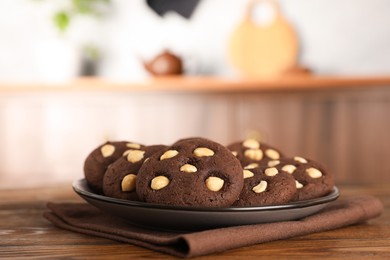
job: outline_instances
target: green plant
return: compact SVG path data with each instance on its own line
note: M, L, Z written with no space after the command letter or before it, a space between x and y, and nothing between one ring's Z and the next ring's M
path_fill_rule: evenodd
M86 58L93 61L94 59L95 61L98 60L100 57L100 51L98 47L97 48L94 44L88 43L90 44L86 44L83 48L83 52Z
M69 0L67 6L61 9L54 14L53 19L55 25L60 32L65 32L70 25L73 17L80 15L87 15L95 17L100 18L104 15L108 5L110 4L110 0Z

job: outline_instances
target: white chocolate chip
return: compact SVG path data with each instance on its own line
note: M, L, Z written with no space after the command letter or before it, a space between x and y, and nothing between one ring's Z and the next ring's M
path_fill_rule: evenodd
M126 150L123 154L123 156L127 156L127 154L132 150Z
M134 174L127 174L123 179L121 183L121 187L122 191L127 192L129 192L135 190L136 184L136 180L137 176Z
M268 185L266 181L261 181L260 183L252 188L252 192L253 191L256 193L261 193L265 191L267 187L267 185Z
M108 157L112 155L115 151L115 146L110 144L106 144L102 146L100 150L101 150L101 153L103 157Z
M151 158L149 157L145 159L143 163L145 163Z
M295 171L297 167L293 165L289 164L288 164L282 167L283 172L284 171L290 174L291 174Z
M279 152L275 151L277 150L271 149L267 149L265 152L266 156L274 160L276 160L280 158L280 156Z
M259 167L259 164L255 163L252 163L244 167L244 169L253 169Z
M197 168L194 166L190 164L186 164L180 167L180 171L185 172L191 173L196 172L197 172Z
M217 191L221 190L224 184L224 180L221 180L223 179L216 177L212 176L208 178L207 178L205 182L208 189L212 191Z
M303 186L301 183L296 180L295 182L296 186L297 189L301 189Z
M151 182L151 188L154 190L159 190L167 186L169 183L170 182L168 178L164 176L158 176L154 178L153 178Z
M250 171L245 169L244 171L243 169L243 177L244 179L249 178L254 176L254 173Z
M238 152L236 151L232 151L232 154L235 156L239 155L238 154Z
M163 154L161 155L160 160L168 159L176 156L179 152L176 150L169 150L167 151Z
M132 143L127 143L126 146L130 148L136 149L140 149L141 147L141 145L140 144Z
M312 178L318 178L322 177L322 172L315 168L310 168L306 169L307 174Z
M296 161L304 164L308 163L308 162L305 158L297 156L295 156L294 159Z
M277 168L273 167L269 168L268 167L265 171L265 175L270 176L270 177L274 176L278 174L278 172Z
M260 161L263 157L263 153L262 150L258 149L249 149L245 151L244 154L246 157L252 160Z
M244 147L252 149L256 149L260 148L260 144L257 140L253 139L248 139L244 141L243 144Z
M193 153L194 153L194 155L199 157L208 156L212 156L214 155L214 151L208 148L204 147L198 147L200 148L196 148Z
M280 164L280 161L278 160L272 160L268 162L268 167L272 167L276 166Z
M137 150L129 150L127 154L127 159L129 162L134 163L138 162L144 158L144 155L145 151Z

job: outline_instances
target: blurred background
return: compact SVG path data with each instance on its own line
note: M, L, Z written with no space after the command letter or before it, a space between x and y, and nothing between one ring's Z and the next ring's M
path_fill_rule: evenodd
M390 79L390 0L290 0L270 1L198 0L1 0L0 8L0 188L35 186L71 181L82 177L83 161L90 151L107 140L126 140L148 144L169 144L180 138L192 136L207 137L226 145L249 136L254 136L280 148L288 155L300 155L320 161L335 173L337 183L372 183L390 180Z

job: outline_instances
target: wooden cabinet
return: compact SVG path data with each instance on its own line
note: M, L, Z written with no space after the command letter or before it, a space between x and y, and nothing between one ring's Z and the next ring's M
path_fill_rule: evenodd
M204 136L225 144L245 137L256 132L263 140L281 148L289 155L302 155L322 162L334 172L338 183L370 183L390 181L390 130L390 77L360 78L298 77L267 81L208 78L166 78L137 84L111 83L96 79L83 79L63 85L0 85L0 187L8 187L67 181L82 177L83 160L94 147L108 139L125 139L149 144L162 143L168 144L182 137L195 136Z

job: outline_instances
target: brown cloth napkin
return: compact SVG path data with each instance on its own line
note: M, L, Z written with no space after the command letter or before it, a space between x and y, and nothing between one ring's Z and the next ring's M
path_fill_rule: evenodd
M378 216L383 212L383 206L379 199L369 196L360 196L336 201L328 205L325 209L318 213L299 220L293 221L230 227L214 229L203 231L182 233L166 232L145 229L133 226L121 219L102 212L89 204L81 203L48 203L47 207L52 211L45 212L44 216L55 225L61 228L80 233L101 237L132 244L181 257L191 257L209 254L270 241L289 238L342 227L363 222Z

